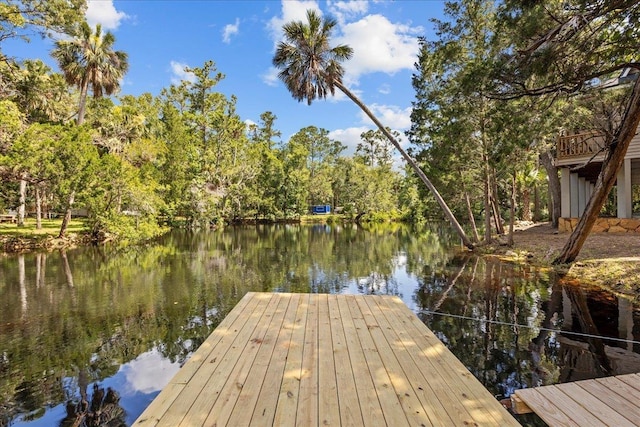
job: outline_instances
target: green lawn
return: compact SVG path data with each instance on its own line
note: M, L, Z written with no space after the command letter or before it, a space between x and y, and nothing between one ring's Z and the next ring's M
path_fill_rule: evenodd
M24 237L47 236L57 236L61 227L62 219L42 219L42 229L38 230L36 228L36 220L33 218L26 218L24 226L20 227L15 224L7 223L0 223L0 235L5 236ZM84 220L72 219L68 227L68 233L76 233L86 230L86 224Z

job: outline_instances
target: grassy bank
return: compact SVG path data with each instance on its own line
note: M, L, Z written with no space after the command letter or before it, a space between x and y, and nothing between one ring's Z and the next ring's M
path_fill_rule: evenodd
M555 266L551 263L558 256L569 237L569 233L559 233L546 222L523 227L514 233L514 246L510 247L497 243L481 249L486 256L496 256L507 261L532 264L541 267L555 270L568 283L599 286L634 299L640 299L640 235L629 233L590 233L576 261L569 266Z
M42 228L37 230L35 218L27 218L23 227L18 225L9 223L0 223L0 246L3 252L19 252L37 249L47 249L63 247L71 247L77 245L82 239L83 232L87 231L87 226L85 220L74 219L69 223L67 231L67 237L63 239L57 239L63 219L48 219L42 220Z

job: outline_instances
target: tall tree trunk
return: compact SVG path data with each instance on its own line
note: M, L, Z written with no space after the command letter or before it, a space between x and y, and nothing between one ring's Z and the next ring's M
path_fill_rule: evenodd
M551 204L552 208L550 211L550 217L553 228L558 228L558 223L561 213L561 186L558 174L558 170L554 163L553 155L550 150L548 150L541 153L539 157L541 163L545 169L547 174L549 191L551 199Z
M530 189L523 185L522 196L522 219L525 221L531 221L532 217L531 212L531 206Z
M36 216L36 229L40 230L41 228L42 230L42 200L40 187L37 183L35 186L35 190Z
M534 207L533 212L533 216L532 220L536 223L540 221L541 214L540 211L540 195L539 186L536 182L533 186L533 190L534 198L533 203Z
M71 212L75 197L75 191L72 191L68 199L64 217L62 223L58 237L59 238L63 238L65 237L68 225L71 220Z
M78 114L76 122L78 125L82 125L84 122L86 107L86 103L88 92L88 79L81 88L80 95Z
M363 102L352 93L339 81L334 81L334 85L339 89L357 105L361 108L366 115L374 122L379 129L389 140L400 153L404 159L410 166L430 191L443 211L444 214L456 231L464 244L468 249L473 249L474 245L468 237L444 200L435 187L420 168L416 162L409 156L399 143L366 106Z
M478 231L475 220L474 214L472 208L469 194L465 190L464 194L465 198L465 202L467 209L469 220L472 230L472 236L474 240L474 242L478 242L479 240L479 236Z
M466 207L467 207L467 211L469 218L469 222L472 228L472 236L475 242L479 242L479 236L472 208L469 194L462 178L462 174L459 170L460 180L462 190L464 194Z
M21 179L19 183L19 200L18 213L17 226L24 226L25 224L26 200L26 196L27 182L25 179Z
M502 235L505 233L498 202L498 192L497 179L495 171L495 167L490 169L491 175L490 174L491 189L492 193L491 198L492 207L494 218L496 225L496 230L498 234Z
M492 241L492 234L491 225L492 209L490 199L490 188L488 167L487 164L488 160L484 154L483 156L483 160L485 164L484 169L484 200L485 222L485 243L488 244Z
M565 264L572 263L576 258L596 221L609 193L615 184L618 171L623 163L628 148L631 141L636 134L640 118L640 78L637 78L632 93L620 126L614 136L605 155L601 171L598 176L593 192L582 215L559 256L552 263L557 264Z

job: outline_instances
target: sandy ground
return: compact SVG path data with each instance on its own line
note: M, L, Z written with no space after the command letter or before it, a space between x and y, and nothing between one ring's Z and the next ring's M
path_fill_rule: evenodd
M592 233L587 239L576 261L566 273L568 279L577 279L612 288L617 291L632 294L636 297L640 296L640 234L602 233ZM569 237L569 233L559 233L548 223L519 224L514 234L514 247L510 248L505 246L495 245L491 248L496 254L518 260L524 260L540 265L549 265L560 252Z

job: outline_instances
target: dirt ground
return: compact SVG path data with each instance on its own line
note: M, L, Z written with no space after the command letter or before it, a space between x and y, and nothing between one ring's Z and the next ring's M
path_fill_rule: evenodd
M608 233L592 233L587 239L576 261L566 273L566 278L584 281L611 288L618 292L629 293L636 297L640 296L640 234ZM525 261L544 266L549 266L553 260L560 252L569 237L569 233L559 233L551 227L550 223L525 223L518 225L514 234L514 247L510 248L502 245L493 245L490 251L499 256L518 261Z

